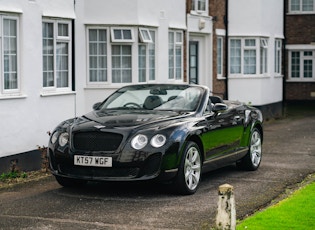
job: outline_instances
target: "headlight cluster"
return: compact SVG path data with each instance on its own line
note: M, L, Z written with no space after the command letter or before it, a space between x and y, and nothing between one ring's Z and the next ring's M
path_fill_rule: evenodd
M132 139L131 144L131 145L134 149L139 150L145 147L148 143L148 138L147 136L142 134L138 134ZM156 148L162 147L165 143L166 142L166 138L164 135L160 134L157 134L153 136L150 141L151 146L155 147Z
M58 139L59 145L63 147L64 146L68 143L69 138L69 134L66 132L64 132L60 134L59 132L56 132L52 135L51 140L51 141L54 145L57 141Z

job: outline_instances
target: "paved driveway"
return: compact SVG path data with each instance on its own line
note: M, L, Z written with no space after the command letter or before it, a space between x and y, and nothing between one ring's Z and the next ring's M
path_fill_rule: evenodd
M60 187L52 177L36 182L0 191L0 229L42 229L46 230L57 229L73 229L77 230L96 229L209 229L214 222L215 218L218 198L217 191L219 185L228 183L234 186L235 192L237 217L240 218L267 204L284 192L286 188L301 181L310 173L315 172L315 116L291 120L287 119L270 122L265 125L265 137L263 147L263 161L258 171L252 172L239 171L233 165L204 175L200 188L196 194L191 196L180 196L170 193L169 187L154 184L114 183L93 184L81 189L68 189Z

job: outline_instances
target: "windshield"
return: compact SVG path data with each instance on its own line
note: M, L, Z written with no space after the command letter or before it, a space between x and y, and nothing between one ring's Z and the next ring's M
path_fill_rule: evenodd
M194 111L199 104L202 92L202 88L196 86L182 85L151 85L136 85L124 87L117 91L108 98L102 103L98 109L129 109L162 110Z

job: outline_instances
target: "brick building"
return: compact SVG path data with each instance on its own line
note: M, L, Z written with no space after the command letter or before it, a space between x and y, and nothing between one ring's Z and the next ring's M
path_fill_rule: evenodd
M285 88L285 92L284 101L315 101L315 0L301 1L303 0L285 0L285 38L286 36L284 71L286 77Z

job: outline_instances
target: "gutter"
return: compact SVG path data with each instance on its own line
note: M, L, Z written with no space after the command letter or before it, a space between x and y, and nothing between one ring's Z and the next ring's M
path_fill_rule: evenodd
M224 96L225 100L228 100L229 96L228 95L228 63L229 65L228 58L229 43L228 28L228 9L229 1L227 0L225 0L225 15L224 22L226 31L225 42L225 76L226 74L225 81L225 92Z

